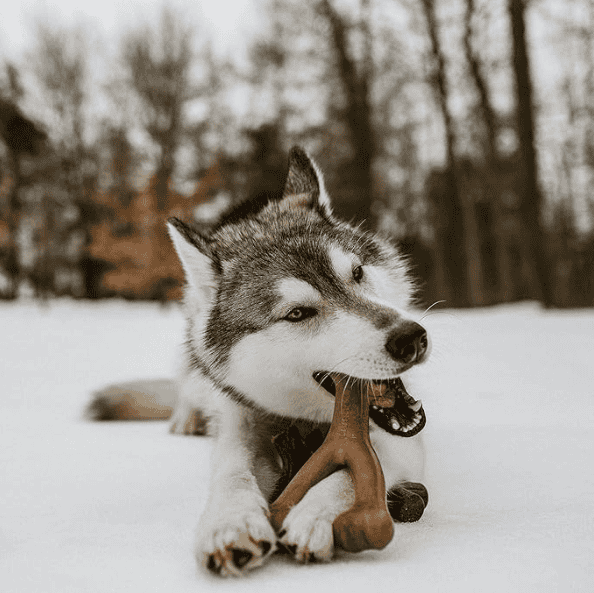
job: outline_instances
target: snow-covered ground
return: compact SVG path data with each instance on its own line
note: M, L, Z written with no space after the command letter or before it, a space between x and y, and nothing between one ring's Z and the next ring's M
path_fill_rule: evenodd
M196 570L192 553L194 528L206 498L211 442L206 438L171 436L164 423L87 423L80 415L92 389L117 380L174 375L176 347L183 328L178 309L116 302L95 304L61 301L42 309L34 304L0 305L0 592L6 593L258 591L306 591L332 587L332 591L482 592L594 592L594 311L546 312L531 304L485 310L432 312L425 320L435 342L431 360L408 378L411 394L423 400L428 419L425 431L428 448L427 479L431 502L420 522L397 526L394 541L383 551L341 556L329 565L299 566L287 558L276 558L244 580L221 581Z

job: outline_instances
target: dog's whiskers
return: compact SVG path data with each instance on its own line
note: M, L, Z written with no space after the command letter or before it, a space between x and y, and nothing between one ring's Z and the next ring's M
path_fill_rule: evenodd
M353 356L349 356L339 361L329 370L324 372L321 378L320 382L324 382L327 378L331 377L332 374L337 372L336 368L341 365L345 362L349 360Z
M445 303L447 301L443 300L438 300L428 307L424 312L421 318L422 321L425 317L427 317L430 310L437 305L441 303Z

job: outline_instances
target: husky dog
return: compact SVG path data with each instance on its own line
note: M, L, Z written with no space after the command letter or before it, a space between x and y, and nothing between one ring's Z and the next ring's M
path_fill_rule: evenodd
M169 224L169 232L184 269L187 282L184 303L186 319L185 367L176 395L169 385L138 383L111 388L98 393L91 409L96 417L165 417L174 405L172 431L202 434L207 419L210 432L216 436L209 498L198 527L197 560L214 573L237 576L263 564L275 550L286 551L302 562L331 560L334 550L332 522L355 501L352 483L346 470L339 470L315 485L287 515L281 531L276 534L269 521L268 506L322 441L333 416L334 388L329 372L376 384L387 384L391 399L385 406L373 405L370 409L370 437L385 475L389 510L396 521L418 520L427 502L427 493L421 482L425 456L420 433L426 421L422 405L407 393L399 375L428 356L428 334L407 313L413 290L404 261L390 244L335 218L317 165L297 146L290 153L288 175L282 197L265 203L249 203L231 212L206 235L174 218Z

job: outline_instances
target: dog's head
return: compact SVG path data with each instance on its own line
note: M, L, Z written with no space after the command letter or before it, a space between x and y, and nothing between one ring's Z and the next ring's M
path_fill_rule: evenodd
M189 320L188 335L192 355L218 384L260 408L281 415L327 421L332 417L333 399L329 392L320 386L326 374L335 371L347 376L376 382L395 378L412 366L423 361L428 354L428 339L425 330L407 315L413 290L404 262L394 247L372 235L334 218L320 171L303 150L293 147L289 160L289 172L282 198L242 215L232 213L206 237L179 221L170 222L170 233L184 268L187 280L186 307Z

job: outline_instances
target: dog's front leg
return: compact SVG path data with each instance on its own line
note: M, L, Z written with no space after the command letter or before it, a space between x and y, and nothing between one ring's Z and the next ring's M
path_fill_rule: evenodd
M285 519L280 535L280 544L292 554L297 560L305 563L315 561L330 561L334 554L333 531L333 522L338 515L347 510L354 504L354 489L352 481L347 471L343 469L335 472L311 488L300 502L290 511Z
M267 504L256 482L253 469L258 462L254 452L256 448L250 440L249 417L245 411L230 404L220 418L213 460L212 480L208 502L199 524L197 543L197 556L200 563L211 571L224 576L243 574L261 564L274 551L276 539L274 531L268 520Z

